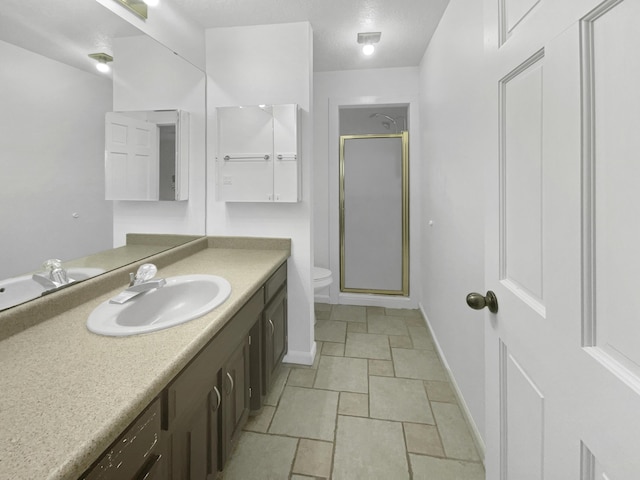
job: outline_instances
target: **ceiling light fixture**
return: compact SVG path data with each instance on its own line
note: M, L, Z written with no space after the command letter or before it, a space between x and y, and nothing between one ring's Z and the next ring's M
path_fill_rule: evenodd
M369 56L375 51L374 44L379 42L381 37L381 32L362 32L357 34L357 38L358 44L363 44L363 49L362 47L363 54Z
M146 20L148 17L148 11L147 6L148 2L141 0L115 0L120 3L129 9L134 13L142 18Z
M93 54L89 54L88 56L93 59L97 60L96 68L99 72L103 73L107 73L111 70L107 62L113 61L113 57L105 53L95 53Z

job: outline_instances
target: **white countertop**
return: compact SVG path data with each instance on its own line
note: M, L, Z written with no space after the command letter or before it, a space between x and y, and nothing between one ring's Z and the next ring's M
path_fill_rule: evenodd
M289 256L289 251L282 249L257 250L253 249L208 248L159 270L158 277L200 273L224 276L232 285L232 294L226 302L205 316L175 327L144 335L125 337L107 337L89 333L85 324L89 314L96 306L122 290L123 286L10 337L0 342L0 479L74 479L79 477L194 356L226 323Z

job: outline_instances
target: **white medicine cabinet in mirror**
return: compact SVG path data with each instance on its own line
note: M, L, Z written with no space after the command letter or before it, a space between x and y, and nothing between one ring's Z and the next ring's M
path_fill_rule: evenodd
M171 201L188 199L189 131L189 112L174 110L162 111L107 112L105 122L105 195L106 200Z
M217 107L218 140L217 167L217 190L219 199L228 202L297 202L301 200L300 136L298 107L296 104L274 105Z

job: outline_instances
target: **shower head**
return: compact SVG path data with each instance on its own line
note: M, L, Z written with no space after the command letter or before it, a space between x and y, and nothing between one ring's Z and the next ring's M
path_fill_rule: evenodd
M378 113L377 112L372 114L368 117L370 118L379 117L377 116L383 117L389 120L394 126L397 134L398 132L398 128L396 120L392 117L384 114ZM389 129L390 124L386 122L382 122L383 126L385 126L385 128Z

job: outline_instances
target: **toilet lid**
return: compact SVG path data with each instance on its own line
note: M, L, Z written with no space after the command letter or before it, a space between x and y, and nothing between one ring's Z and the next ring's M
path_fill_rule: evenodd
M313 275L314 281L325 279L331 277L331 271L327 269L319 267L314 267L313 270Z

